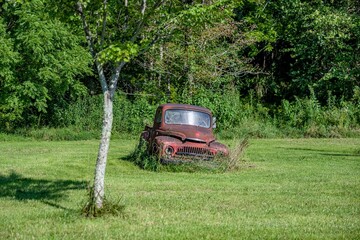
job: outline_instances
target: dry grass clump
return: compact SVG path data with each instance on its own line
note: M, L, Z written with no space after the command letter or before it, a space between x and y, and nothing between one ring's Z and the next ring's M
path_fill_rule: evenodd
M232 171L237 170L246 166L251 166L249 165L245 165L246 162L244 158L245 151L249 145L248 137L243 139L239 139L235 140L234 141L232 145L234 146L230 149L230 153L229 156L225 159L226 165L226 171Z

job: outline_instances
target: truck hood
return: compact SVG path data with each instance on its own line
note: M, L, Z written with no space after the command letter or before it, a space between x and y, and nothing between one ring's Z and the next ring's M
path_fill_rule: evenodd
M160 128L158 132L162 135L169 136L173 136L179 138L183 141L188 141L203 142L207 144L208 145L215 140L215 138L212 132L212 129L198 127L194 126L182 125L168 125L166 129Z

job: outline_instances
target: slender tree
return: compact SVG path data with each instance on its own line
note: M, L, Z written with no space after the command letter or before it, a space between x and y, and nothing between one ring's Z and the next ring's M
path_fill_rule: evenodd
M101 139L96 164L93 191L94 200L97 208L103 207L104 191L104 184L106 164L110 141L113 118L113 101L122 69L131 58L137 55L142 51L146 50L156 39L154 38L149 41L144 37L144 31L148 22L152 19L154 12L160 8L164 3L162 0L150 1L143 0L139 1L132 1L131 4L126 0L124 2L103 0L102 2L88 3L81 1L76 2L76 8L78 13L81 18L82 24L90 52L94 60L103 95L104 105L103 122Z

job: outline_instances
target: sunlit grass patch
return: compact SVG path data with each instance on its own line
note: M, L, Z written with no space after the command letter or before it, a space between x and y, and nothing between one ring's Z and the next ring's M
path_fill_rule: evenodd
M98 141L51 142L41 141L5 141L0 144L0 201L2 207L0 213L0 239L257 239L360 239L360 181L359 177L360 165L360 157L355 153L360 143L360 139L265 139L259 140L249 139L249 145L244 154L240 163L246 166L238 171L229 171L218 173L212 173L200 171L188 172L147 171L123 159L134 150L135 140L117 140L111 142L105 181L105 195L121 205L125 205L125 216L109 214L95 218L86 218L80 212L87 198L87 184L93 177ZM232 148L236 144L229 140L224 142ZM256 165L251 169L246 165Z

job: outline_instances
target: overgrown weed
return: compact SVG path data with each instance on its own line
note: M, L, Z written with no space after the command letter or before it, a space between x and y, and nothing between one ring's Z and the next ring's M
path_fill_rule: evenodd
M137 146L136 146L134 151L128 156L127 160L128 160L135 163L134 164L145 170L154 171L159 171L161 167L160 159L156 156L152 155L149 154L148 149L148 144L145 140L141 138Z
M245 139L241 139L233 140L233 146L230 150L230 153L228 158L226 158L227 164L226 162L227 170L228 171L238 170L245 167L245 164L246 162L244 158L245 150L248 148L249 144L248 138L243 138Z
M87 199L83 206L81 210L82 215L89 218L96 217L101 217L107 215L125 217L125 206L122 202L122 199L120 198L117 200L112 199L104 196L102 208L97 207L94 195L94 188L89 186L87 190Z
M140 141L138 145L133 152L127 159L132 162L136 165L145 170L153 171L160 172L158 171L171 172L201 172L216 173L230 171L235 171L246 167L244 158L244 154L246 149L249 145L248 139L246 138L240 140L234 140L233 146L230 150L229 156L218 155L213 158L215 159L200 159L184 157L183 159L178 159L173 162L162 163L159 157L155 155L151 155L148 150L148 143L142 139Z

